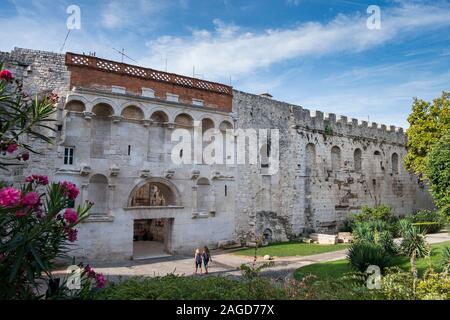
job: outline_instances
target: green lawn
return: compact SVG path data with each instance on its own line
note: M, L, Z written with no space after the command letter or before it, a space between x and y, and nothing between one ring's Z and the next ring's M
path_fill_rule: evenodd
M286 243L282 243L272 244L265 247L258 248L257 253L258 256L262 256L267 255L279 257L294 256L305 256L329 252L341 250L345 249L349 246L347 244L325 245L313 244L294 242L290 242ZM254 248L246 248L233 253L238 255L253 256L255 252Z
M334 261L314 264L297 269L294 275L295 279L300 279L306 275L312 274L317 276L319 278L337 278L345 274L345 273L353 271L350 266L349 262L346 259ZM442 248L450 245L450 242L443 243L432 245L432 249L430 258L417 259L417 265L419 274L422 274L430 264L434 267L438 269L442 256ZM405 270L410 270L409 258L405 257L396 256L393 261L393 264Z

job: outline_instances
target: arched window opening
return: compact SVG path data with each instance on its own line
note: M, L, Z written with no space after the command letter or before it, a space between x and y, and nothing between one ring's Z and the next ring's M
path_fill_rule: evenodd
M392 173L394 174L398 174L399 172L399 158L397 153L393 153L392 156L392 161L391 159L392 165Z
M357 172L361 172L362 168L362 153L361 149L357 148L354 152L354 170Z
M176 199L175 195L169 186L162 183L156 182L148 182L133 192L131 199L131 207L152 207L171 206L176 205Z
M333 146L331 150L331 156L332 170L335 171L339 171L341 168L341 151L339 147L335 146Z

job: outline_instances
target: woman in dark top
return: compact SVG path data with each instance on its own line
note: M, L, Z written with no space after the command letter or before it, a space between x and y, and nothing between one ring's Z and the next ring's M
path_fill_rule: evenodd
M203 250L202 256L203 260L203 262L205 269L205 274L208 274L208 267L209 261L212 261L211 257L210 252L207 246L205 246Z

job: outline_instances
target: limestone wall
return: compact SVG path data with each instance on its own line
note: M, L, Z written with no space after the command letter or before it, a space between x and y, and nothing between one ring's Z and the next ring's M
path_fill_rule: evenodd
M70 74L64 64L64 55L16 48L12 53L0 53L0 57L18 78L24 81L24 89L29 92L56 91L61 98L55 114L55 132L46 132L55 138L54 146L30 140L38 153L23 165L1 174L1 178L14 183L22 182L25 177L34 173L48 175L51 181L67 180L76 184L81 190L77 205L87 200L97 202L89 220L79 226L79 240L71 253L77 257L92 259L130 259L133 253L133 220L144 219L173 218L170 245L172 252L191 253L192 249L205 245L214 248L220 240L251 240L257 235L264 235L274 241L284 241L309 232L334 232L344 217L364 205L389 204L397 214L405 214L414 210L432 206L429 196L414 176L405 171L402 164L406 138L401 129L376 125L320 113L313 113L300 107L234 90L232 113L150 97L80 88L69 88ZM278 174L270 175L259 165L173 165L170 155L173 145L170 140L173 130L184 125L176 121L182 113L184 122L188 117L193 121L206 120L214 128L229 128L280 129L280 167ZM167 186L176 196L175 205L157 208L130 208L132 192L148 182L160 183ZM65 150L68 146L74 148L74 162L64 165ZM398 169L393 163L393 154L397 155Z
M406 139L402 129L375 124L369 127L367 123L330 114L325 116L320 112L313 113L300 107L259 96L235 91L233 103L238 128L276 128L280 130L280 168L278 174L271 176L261 175L261 167L248 165L238 167L238 188L240 196L236 203L237 214L235 218L238 235L249 238L262 235L268 228L275 240L283 240L314 231L330 233L336 231L345 217L351 212L355 212L365 205L371 206L385 204L390 206L397 215L404 215L418 209L433 207L428 193L415 177L404 169L402 160L406 153L405 145ZM307 145L312 155L307 152Z

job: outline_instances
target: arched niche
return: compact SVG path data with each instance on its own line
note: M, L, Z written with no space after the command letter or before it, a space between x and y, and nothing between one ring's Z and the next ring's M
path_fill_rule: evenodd
M354 168L355 172L361 172L362 168L362 151L360 148L356 148L354 151Z
M179 126L186 127L192 127L193 125L193 118L189 115L185 113L184 113L177 115L174 122Z
M131 193L129 198L128 205L130 207L161 207L180 206L180 196L177 189L171 182L161 178L152 178L141 183L134 188Z
M106 103L102 103L104 102L97 104L93 107L92 111L95 115L97 117L108 117L113 115L114 114L114 110L112 106Z
M168 122L168 116L165 112L161 111L157 111L153 112L150 118L153 122L154 123L162 125L163 124L167 122Z
M72 100L68 102L67 102L65 106L65 110L78 112L82 112L86 111L86 107L84 103L82 101L76 100Z
M341 149L337 146L333 146L331 150L331 166L333 171L339 171L341 168Z
M141 108L138 107L133 105L131 105L126 107L122 110L121 115L124 119L137 120L143 120L144 118L144 113Z

